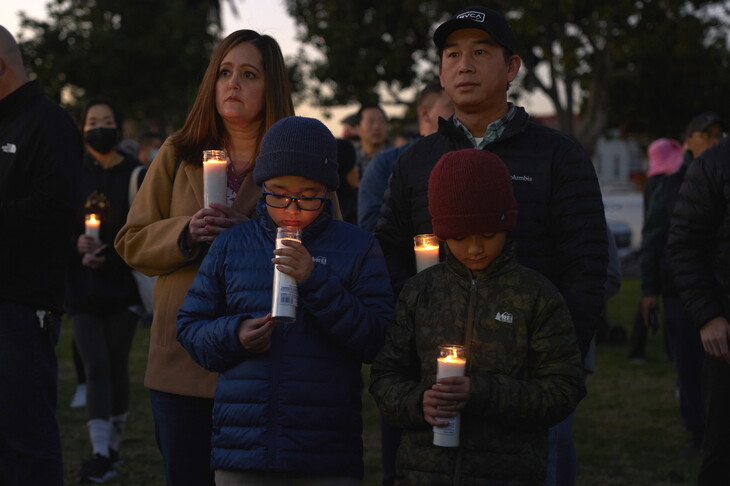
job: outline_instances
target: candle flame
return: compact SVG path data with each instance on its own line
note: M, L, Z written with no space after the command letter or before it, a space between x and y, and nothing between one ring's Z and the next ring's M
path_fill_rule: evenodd
M92 213L88 215L87 220L90 224L95 224L99 223L99 219L98 219L96 214Z
M423 245L419 245L415 246L415 250L418 251L439 250L439 245L422 244Z
M441 346L442 352L447 352L441 357L437 359L440 361L454 363L454 362L463 363L465 362L465 358L459 354L463 351L462 346Z

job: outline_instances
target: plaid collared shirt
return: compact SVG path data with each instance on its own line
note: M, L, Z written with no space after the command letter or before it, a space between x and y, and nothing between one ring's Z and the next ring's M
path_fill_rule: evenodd
M477 149L483 149L486 145L499 138L502 134L507 124L513 117L516 112L514 104L508 101L508 111L503 117L489 124L480 142L478 144L476 139L471 133L458 119L454 114L454 124L458 127L462 129L473 146Z

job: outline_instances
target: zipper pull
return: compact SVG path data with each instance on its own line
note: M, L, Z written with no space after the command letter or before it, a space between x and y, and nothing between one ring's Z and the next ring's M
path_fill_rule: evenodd
M473 293L476 289L476 279L473 278L471 282L471 290Z

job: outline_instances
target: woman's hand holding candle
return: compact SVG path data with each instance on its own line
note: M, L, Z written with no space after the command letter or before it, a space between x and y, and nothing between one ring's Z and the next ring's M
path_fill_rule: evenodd
M189 222L186 238L186 246L189 248L205 243L212 243L216 236L222 233L227 229L239 223L247 220L246 216L226 206L215 203L213 203L211 208L202 208L192 216Z
M433 426L444 426L448 423L438 419L454 417L465 407L471 392L471 383L469 377L461 376L452 376L439 379L437 384L433 385L432 389L424 391L423 404L424 418L427 423Z

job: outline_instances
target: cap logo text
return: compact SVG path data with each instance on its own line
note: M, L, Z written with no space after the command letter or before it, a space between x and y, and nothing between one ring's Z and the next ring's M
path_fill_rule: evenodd
M485 14L481 12L475 11L467 11L456 16L457 19L468 19L473 20L479 22L485 22Z

